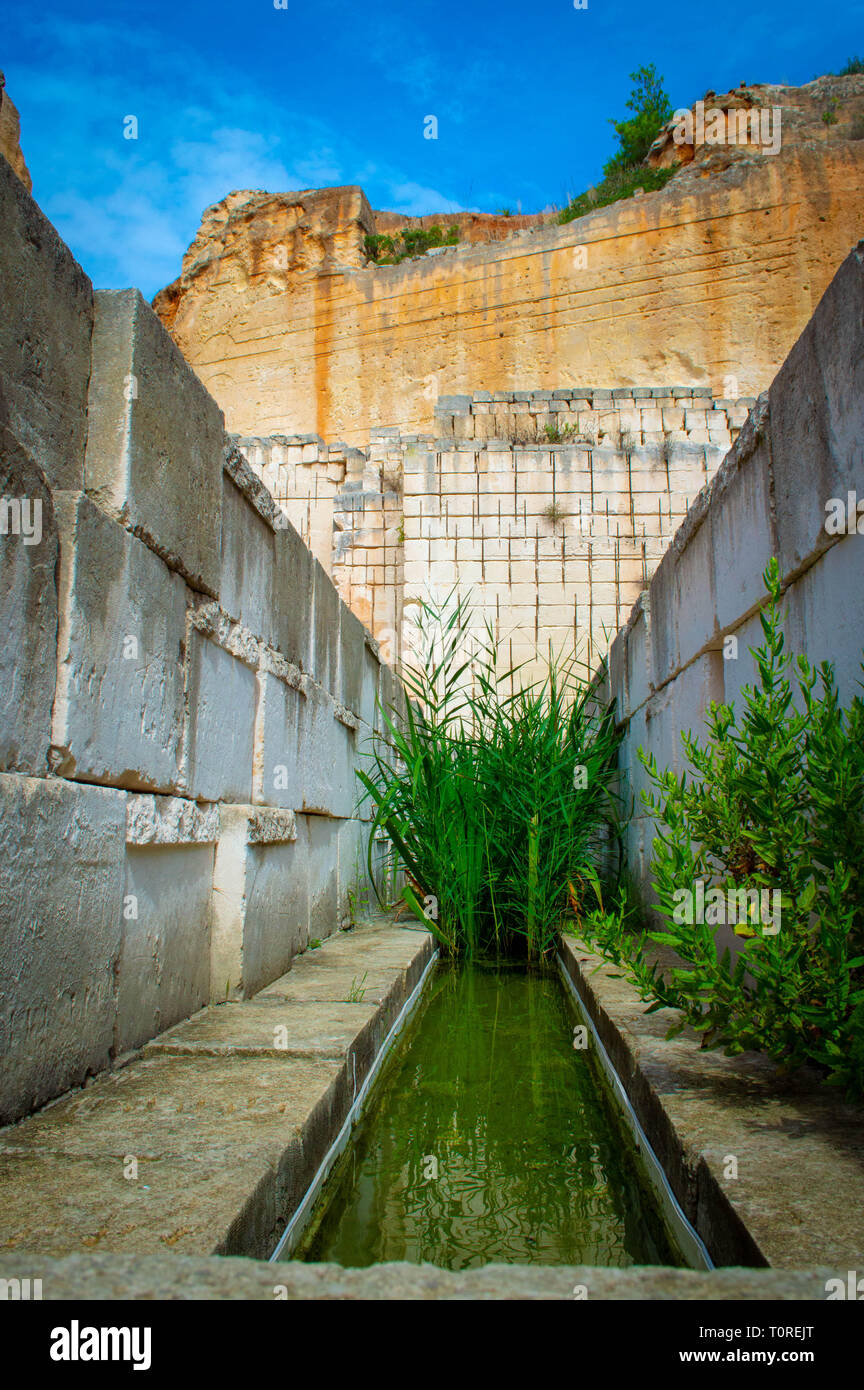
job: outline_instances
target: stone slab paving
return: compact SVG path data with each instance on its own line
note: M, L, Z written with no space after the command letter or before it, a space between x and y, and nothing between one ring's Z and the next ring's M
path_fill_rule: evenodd
M320 948L298 958L290 973L249 1002L210 1006L153 1041L128 1065L63 1098L28 1119L0 1131L0 1251L59 1256L81 1252L268 1255L332 1143L390 1027L433 953L431 936L381 919L326 939Z
M864 1269L864 1105L845 1104L841 1093L821 1085L814 1073L784 1076L771 1061L753 1052L734 1057L700 1048L698 1035L688 1029L670 1041L664 1036L676 1015L670 1009L647 1014L632 985L581 943L564 938L560 952L682 1206L718 1264L765 1264L782 1270L828 1265L835 1275ZM737 1177L731 1177L730 1157L737 1161Z
M704 1273L661 1267L602 1268L574 1266L490 1265L462 1272L449 1272L427 1264L389 1263L362 1269L345 1269L332 1264L266 1263L247 1259L144 1255L139 1257L86 1254L54 1259L28 1255L15 1258L0 1253L0 1278L41 1278L43 1299L81 1302L91 1300L315 1300L410 1301L573 1300L578 1287L589 1300L725 1301L824 1300L829 1270L784 1271L735 1268Z

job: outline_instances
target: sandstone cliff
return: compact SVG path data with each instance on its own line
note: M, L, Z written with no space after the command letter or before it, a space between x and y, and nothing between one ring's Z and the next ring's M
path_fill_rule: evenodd
M0 71L0 151L29 193L32 189L32 181L20 145L20 119L18 111L5 89L5 75Z
M430 429L437 396L476 390L557 388L568 384L616 386L663 382L710 386L720 395L754 395L767 386L808 320L830 279L864 229L864 141L856 137L864 107L864 77L820 79L804 88L757 87L708 100L729 111L742 102L782 110L782 145L775 155L753 145L682 147L665 131L650 158L682 165L664 190L616 203L566 225L535 225L483 244L470 243L388 268L366 262L363 236L386 226L357 187L287 194L235 193L208 211L177 281L153 300L156 310L225 412L230 429L252 435L298 430L362 445L376 425L389 424L407 431ZM507 232L509 218L477 222L472 237Z

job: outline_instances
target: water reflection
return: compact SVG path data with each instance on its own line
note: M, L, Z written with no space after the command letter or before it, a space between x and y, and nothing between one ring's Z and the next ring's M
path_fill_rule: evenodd
M515 967L439 965L420 1010L387 1065L374 1106L356 1130L353 1143L328 1182L314 1223L294 1257L360 1266L387 1260L428 1261L448 1269L464 1269L494 1261L610 1265L685 1263L672 1244L639 1170L631 1139L619 1123L591 1053L572 1049L573 1010L556 974Z

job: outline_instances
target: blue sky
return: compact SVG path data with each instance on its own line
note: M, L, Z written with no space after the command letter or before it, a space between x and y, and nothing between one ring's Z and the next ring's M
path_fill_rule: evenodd
M22 144L40 204L100 288L137 284L148 296L175 277L205 207L237 188L295 189L359 182L374 206L413 214L471 207L490 212L505 206L535 212L594 183L615 144L609 117L624 115L631 70L652 60L663 75L673 106L689 105L709 88L722 91L743 81L806 82L864 50L864 0L817 5L800 0L656 6L640 0L591 0L579 11L570 0L384 0L383 5L334 0L244 0L157 0L125 7L102 0L5 0L0 62L22 119ZM123 139L123 120L138 117L138 141ZM438 118L438 140L423 139L424 117Z

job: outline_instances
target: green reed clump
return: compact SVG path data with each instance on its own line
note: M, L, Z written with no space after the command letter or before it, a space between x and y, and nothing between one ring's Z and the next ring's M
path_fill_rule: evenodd
M519 669L504 668L490 627L473 646L468 606L462 600L423 606L418 624L418 654L402 678L409 704L403 722L385 710L386 733L376 740L369 770L357 774L374 806L374 827L386 833L409 880L402 894L412 910L426 922L446 954L470 957L485 954L538 958L550 952L575 885L593 877L605 827L614 819L614 806L608 790L618 739L610 709L597 705L588 684L576 678L573 663L548 662L544 677L526 685L518 684Z

